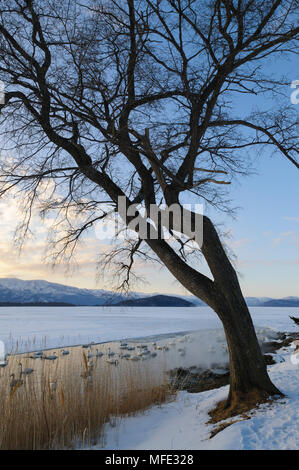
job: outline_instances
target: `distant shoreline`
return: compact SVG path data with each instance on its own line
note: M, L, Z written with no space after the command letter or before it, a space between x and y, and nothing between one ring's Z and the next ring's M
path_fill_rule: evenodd
M48 307L46 306L61 307L66 307L85 306L83 305L77 305L69 303L51 302L30 302L26 303L12 302L0 302L0 307L11 307L20 306L18 307L27 306L43 306Z
M110 307L108 308L114 307L147 308L187 308L205 308L209 305L197 305L193 304L188 306L184 305L144 305L134 304L136 305L122 303L118 304L96 304L92 305L88 304L73 304L69 303L49 302L31 302L27 303L7 302L0 302L0 308L3 307L93 307ZM248 308L262 308L266 307L271 308L298 308L299 304L285 304L267 305L263 304L259 305L248 305Z
M81 306L106 306L110 307L114 306L118 307L125 306L152 307L190 307L194 305L194 304L184 299L178 297L162 295L156 295L143 298L138 298L123 300L116 303L112 303L107 300L107 301L100 305L96 303L94 304L75 304L68 302L44 302L40 301L36 302L0 302L0 307L3 306L5 307L10 306L40 306L68 307Z

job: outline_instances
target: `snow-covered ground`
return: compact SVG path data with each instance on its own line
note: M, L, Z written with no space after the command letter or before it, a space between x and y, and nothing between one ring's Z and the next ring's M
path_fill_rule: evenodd
M92 341L97 342L104 342L127 338L144 337L182 332L221 328L221 324L216 315L209 307L172 308L101 307L0 307L0 340L4 341L8 352L18 343L18 350L22 351L34 348L68 346ZM299 316L299 308L280 308L252 307L250 309L255 325L274 329L278 331L292 331L295 327L289 318L289 315Z
M80 307L1 307L0 312L0 340L5 342L7 352L17 344L18 351L79 344L91 341L98 342L145 338L145 342L150 344L153 340L165 345L174 342L169 338L175 338L175 345L170 346L166 354L161 350L153 361L159 362L159 357L166 358L167 368L195 365L205 367L213 367L213 363L222 366L228 361L223 329L215 313L207 307L180 308ZM139 415L121 420L119 426L106 425L106 449L299 449L299 443L299 355L292 354L292 348L279 351L281 362L269 367L271 377L280 390L287 396L270 405L265 405L252 413L251 419L235 423L209 439L213 426L207 425L208 411L227 395L228 387L195 394L180 392L174 402L155 407ZM290 320L289 315L299 317L299 308L278 308L252 307L250 309L260 341L267 341L275 337L275 332L298 331L298 327ZM184 349L186 353L183 357L179 354L179 349ZM186 335L181 332L193 332Z
M273 381L286 396L270 404L263 405L258 409L249 413L250 419L236 422L223 430L210 439L210 433L216 426L206 424L209 418L208 411L227 396L228 386L219 389L193 394L185 392L180 392L176 400L170 403L155 407L138 416L126 418L121 421L119 426L106 425L106 443L104 448L118 450L124 449L179 450L214 450L218 449L229 450L238 450L299 449L299 355L292 354L293 349L288 348L279 351L279 358L284 361L268 367ZM232 419L238 421L242 417L235 417Z

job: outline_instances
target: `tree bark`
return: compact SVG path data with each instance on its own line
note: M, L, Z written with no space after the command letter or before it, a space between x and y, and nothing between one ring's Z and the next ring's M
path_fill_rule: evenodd
M230 262L216 231L216 230L209 218L204 217L204 238L202 250L214 278L214 283L217 291L217 295L214 309L222 321L226 336L229 351L230 361L230 390L226 405L229 407L237 396L244 396L250 392L256 391L263 395L267 396L277 394L281 394L271 381L268 374L266 364L258 342L254 327L247 305L243 296L235 270Z
M230 389L227 401L227 406L229 406L241 397L243 398L249 393L255 391L263 398L277 394L281 394L280 392L271 381L268 374L266 364L258 342L253 324L247 306L242 306L240 300L237 299L225 308L222 303L216 311L216 312L221 319L224 327L229 351L230 361Z
M179 282L192 293L204 301L216 312L223 324L227 341L230 359L230 390L226 403L226 407L230 407L254 394L257 402L273 395L281 393L270 380L264 358L260 348L251 317L240 287L236 273L225 251L214 226L210 219L203 216L203 239L202 252L213 275L214 281L199 273L188 265L162 240L146 240L149 245Z
M146 239L147 243L177 280L189 291L209 305L217 314L222 322L225 331L230 357L230 390L227 403L228 408L234 401L243 400L245 396L253 392L258 392L262 398L281 393L270 380L264 358L261 351L250 314L241 290L236 272L231 263L226 253L213 224L208 217L203 216L203 243L201 250L206 260L214 279L210 279L191 267L162 239ZM103 179L100 184L108 187L107 192L117 200L118 194L114 194L108 183ZM89 178L97 182L98 176L88 174Z

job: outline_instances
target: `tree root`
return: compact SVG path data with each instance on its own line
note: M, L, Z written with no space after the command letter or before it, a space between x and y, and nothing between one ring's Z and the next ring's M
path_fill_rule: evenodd
M238 415L242 415L247 412L256 408L260 405L266 403L272 403L276 397L270 395L266 392L258 389L254 389L246 393L237 392L233 392L230 396L229 400L225 400L218 403L216 407L209 412L210 419L206 424L216 423ZM280 397L284 395L281 393Z
M250 418L250 416L243 414L240 419L231 420L224 423L221 423L212 430L209 438L211 439L217 434L222 431L226 428L230 426L235 423L247 420L251 419Z

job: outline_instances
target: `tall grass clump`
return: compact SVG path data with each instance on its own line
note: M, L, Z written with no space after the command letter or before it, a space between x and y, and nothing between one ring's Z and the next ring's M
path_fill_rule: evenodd
M122 417L134 414L155 404L160 404L171 398L173 393L168 384L163 370L154 369L152 363L147 361L134 363L122 359L117 366L108 364L104 357L88 361L84 351L79 348L73 348L69 356L63 357L58 353L58 359L51 361L43 359L31 359L23 355L9 356L8 365L0 370L0 449L58 449L89 446L103 442L105 424L111 422L118 423ZM20 377L19 371L20 367L19 362L25 367L31 367L35 371L28 376L24 374Z

